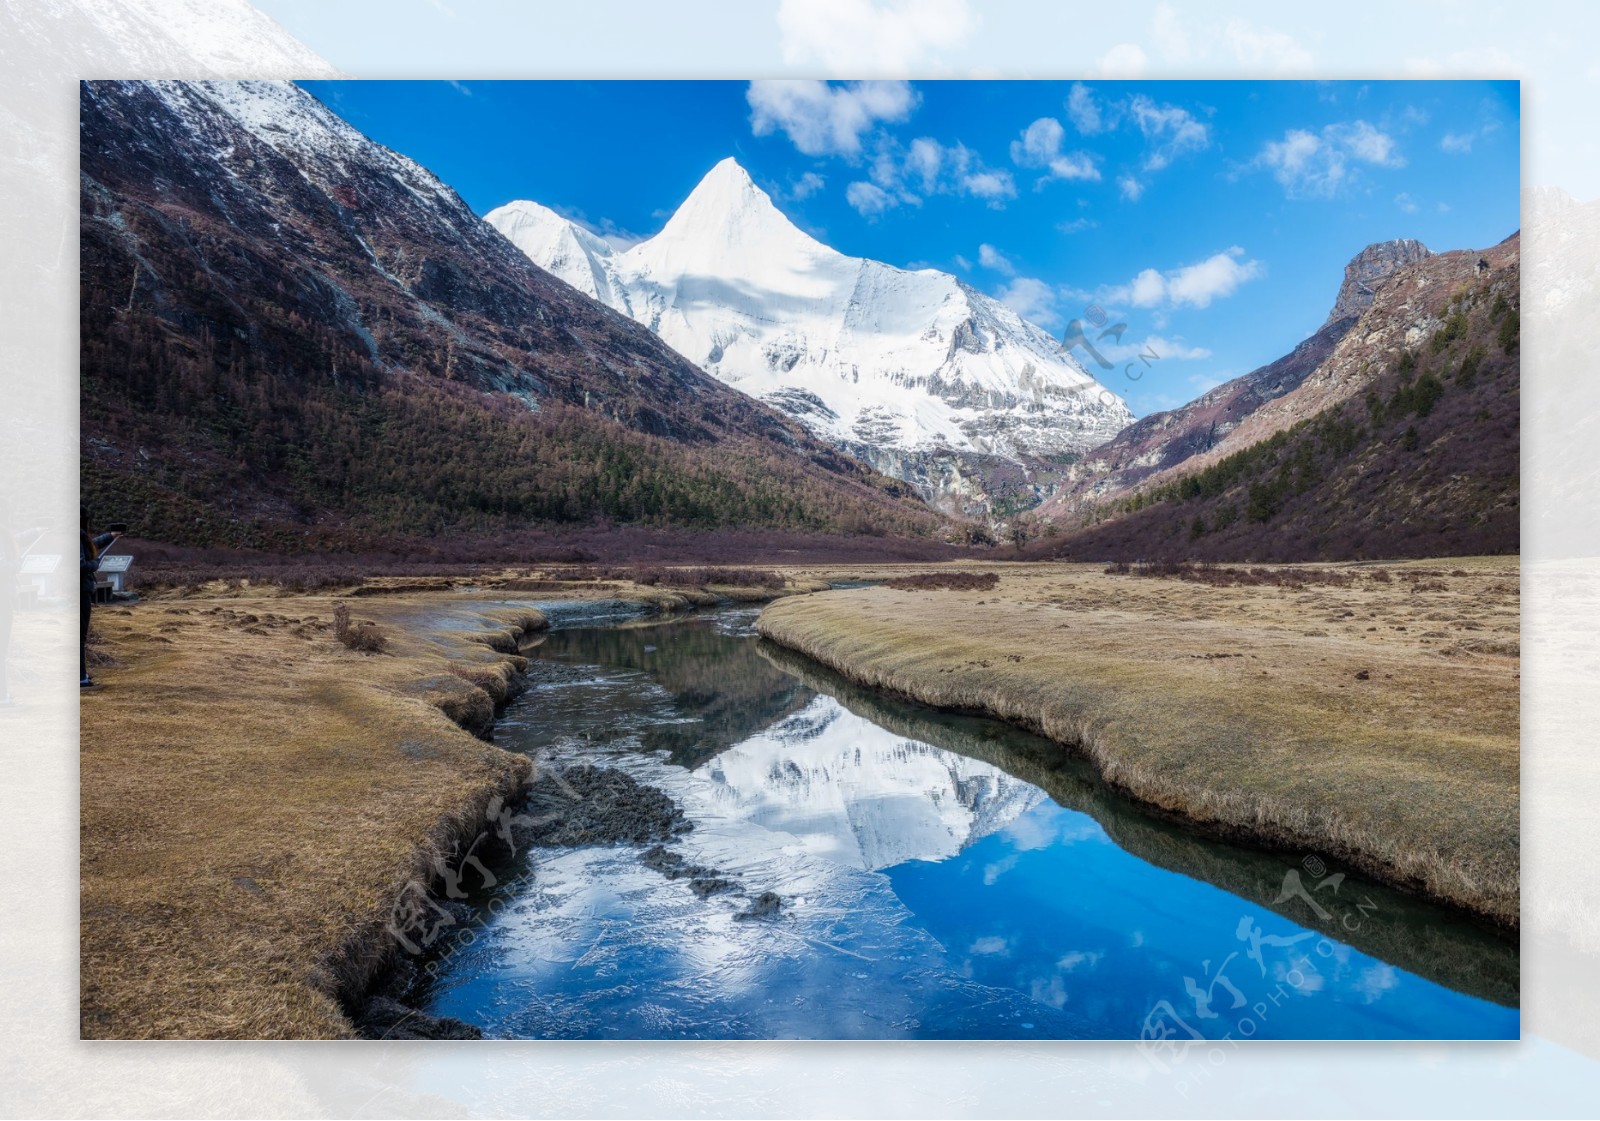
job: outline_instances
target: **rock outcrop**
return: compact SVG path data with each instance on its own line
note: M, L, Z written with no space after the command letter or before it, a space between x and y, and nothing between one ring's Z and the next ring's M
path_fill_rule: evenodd
M1431 256L1430 251L1416 239L1396 239L1367 246L1346 265L1344 279L1333 307L1324 326L1358 316L1373 304L1377 288L1400 268Z

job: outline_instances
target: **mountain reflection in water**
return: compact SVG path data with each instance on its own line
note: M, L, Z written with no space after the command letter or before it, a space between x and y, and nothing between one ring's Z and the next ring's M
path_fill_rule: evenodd
M1251 1026L1266 1038L1502 1038L1518 1034L1516 945L1404 895L1351 879L1314 881L1298 859L1220 845L1146 815L1097 783L1087 765L1048 743L992 721L950 716L857 689L802 658L754 639L752 611L730 611L668 623L553 632L529 652L534 687L508 711L497 739L557 764L579 760L618 768L674 797L696 827L673 845L689 861L718 869L739 887L705 898L640 863L640 846L534 851L532 885L508 890L470 944L456 948L433 991L430 1011L465 1018L497 1036L582 1038L1138 1038L1156 1010L1213 1039L1270 994L1283 993ZM745 922L735 916L765 890L785 899L778 918ZM1289 872L1335 890L1280 900Z

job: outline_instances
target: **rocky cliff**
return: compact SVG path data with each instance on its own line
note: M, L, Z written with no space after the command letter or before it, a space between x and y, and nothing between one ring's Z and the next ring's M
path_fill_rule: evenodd
M1397 239L1367 246L1347 264L1337 298L1324 326L1358 316L1373 304L1377 288L1402 267L1429 257L1430 252L1422 243L1413 239Z

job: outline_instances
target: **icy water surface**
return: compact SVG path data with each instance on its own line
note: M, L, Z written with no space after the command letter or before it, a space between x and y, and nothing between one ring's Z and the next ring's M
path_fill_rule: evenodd
M529 652L535 686L510 708L496 739L554 766L580 761L615 767L670 794L695 825L668 848L736 885L706 897L640 862L647 845L523 851L523 877L473 901L484 918L457 932L438 961L429 1010L480 1025L489 1036L548 1038L1140 1038L1158 1052L1198 1038L1504 1038L1518 1035L1516 944L1305 855L1270 855L1213 843L1147 816L1098 785L1088 768L1046 743L991 721L953 717L872 695L754 637L754 611L727 611L676 622L554 631ZM764 891L783 898L776 916L739 918Z

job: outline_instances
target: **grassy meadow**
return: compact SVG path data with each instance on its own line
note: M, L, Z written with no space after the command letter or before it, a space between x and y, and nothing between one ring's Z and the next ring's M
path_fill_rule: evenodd
M1210 569L1175 566L1171 576L1082 565L1001 566L996 587L904 590L886 586L784 600L765 610L759 631L856 682L944 708L988 714L1027 727L1087 755L1109 783L1154 809L1227 838L1336 857L1383 881L1515 928L1519 911L1519 567L1513 557L1430 562Z

